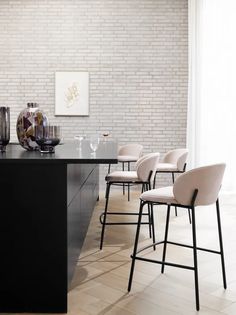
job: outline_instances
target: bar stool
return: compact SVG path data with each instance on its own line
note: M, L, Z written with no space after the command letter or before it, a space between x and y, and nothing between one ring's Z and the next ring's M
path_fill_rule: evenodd
M100 245L100 249L102 249L106 225L133 225L138 223L136 222L107 222L107 216L122 215L138 215L138 213L130 212L112 212L108 211L108 206L110 193L110 189L112 185L128 184L141 184L144 191L151 189L151 185L159 160L160 153L152 153L147 155L140 158L136 163L136 171L116 171L111 173L106 176L106 191L105 195L106 201L105 206L105 210L100 216L100 222L102 226ZM152 208L148 206L148 212L144 214L148 216L148 222L142 222L139 224L149 224L149 235L153 238L153 242L155 242L154 223L153 213Z
M163 158L161 163L159 163L155 176L153 186L154 189L155 187L156 181L156 177L157 173L171 173L172 175L172 182L174 183L175 180L174 175L176 173L181 173L185 172L186 168L186 162L188 154L188 149L183 148L185 149L177 149L169 151L165 154Z
M172 181L174 185L175 177L175 173L181 173L185 172L186 168L186 162L188 154L188 150L184 148L185 149L177 149L169 151L165 154L163 158L161 163L159 163L154 179L153 186L154 189L156 185L156 179L157 173L170 173L172 176ZM190 212L188 212L189 217L189 221L191 224L191 217ZM175 214L177 217L177 207L175 207Z
M216 254L219 254L221 258L223 281L223 285L225 289L227 288L226 279L222 235L221 229L220 210L218 196L222 181L225 168L225 164L222 163L198 168L189 171L179 176L173 186L150 190L141 194L141 200L138 219L134 246L133 250L129 281L128 286L128 291L131 290L135 261L138 260L160 264L162 265L161 270L163 274L165 265L187 269L194 271L195 287L196 309L200 309L199 297L198 272L197 251L199 250ZM164 240L145 247L138 250L138 245L140 229L140 223L142 218L143 208L145 204L154 205L167 205L167 211L165 231ZM216 210L218 229L220 250L214 250L206 248L202 248L197 246L196 234L195 209L198 206L204 206L213 204L216 203ZM193 246L176 242L168 241L168 235L170 211L171 206L176 206L191 210L192 216L192 230ZM170 244L193 249L193 266L179 264L170 262L166 262L165 257L166 259L167 244ZM162 260L148 259L137 255L148 248L152 247L159 244L163 244Z
M122 170L125 171L125 166L127 163L127 170L130 171L130 164L133 162L137 162L137 160L141 157L143 149L143 146L139 144L126 144L128 145L121 146L118 151L118 162L122 163ZM127 186L128 190L128 202L130 199L130 184L123 184L123 196L125 193L125 186ZM111 166L109 163L108 173L109 175Z

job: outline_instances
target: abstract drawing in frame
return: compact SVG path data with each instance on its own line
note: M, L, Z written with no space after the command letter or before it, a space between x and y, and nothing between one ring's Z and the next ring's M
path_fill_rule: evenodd
M55 72L55 116L88 116L89 114L89 72Z

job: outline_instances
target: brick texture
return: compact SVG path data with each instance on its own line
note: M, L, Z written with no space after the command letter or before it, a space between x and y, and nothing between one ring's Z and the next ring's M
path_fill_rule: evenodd
M64 139L72 139L75 134L84 133L89 134L109 130L113 138L119 139L119 144L133 143L137 142L143 144L145 153L156 151L163 153L171 149L186 146L187 80L187 44L187 0L0 0L0 105L11 106L11 139L16 140L15 126L17 115L25 106L27 102L38 102L41 108L46 111L51 122L62 126ZM90 78L89 98L90 102L90 117L54 117L55 92L54 79L55 71L88 71Z

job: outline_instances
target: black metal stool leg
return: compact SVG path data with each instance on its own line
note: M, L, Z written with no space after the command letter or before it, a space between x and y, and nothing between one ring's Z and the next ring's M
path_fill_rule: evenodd
M219 240L221 256L222 271L223 283L224 289L228 288L227 287L226 275L225 268L224 256L223 243L222 234L221 225L220 212L219 201L217 198L216 204L217 220L218 226Z
M130 201L130 185L128 182L128 201ZM128 162L128 171L130 171L130 162Z
M189 207L188 210L189 222L191 225L191 213Z
M174 172L170 173L172 174L172 183L174 184L175 181Z
M153 235L152 232L152 216L151 207L149 203L147 204L148 206L148 221L149 225L148 223L149 227L149 236L151 239ZM149 189L149 184L145 183L143 185L143 191L148 191Z
M125 195L125 184L123 182L123 195ZM124 171L125 170L124 163L123 161L122 163L122 171Z
M168 205L167 208L166 224L165 231L164 242L163 253L162 258L162 262L165 262L166 252L167 244L168 232L169 224L170 208L172 206ZM164 269L165 265L163 264L162 263L161 273L164 273Z
M152 232L152 234L153 244L155 244L156 240L155 242L155 230L154 219L153 204L154 203L150 203L151 220ZM151 190L152 186L151 188L151 183L149 180L149 183L147 185L147 189L150 190ZM156 250L156 245L154 245L153 246L153 249Z
M142 194L145 190L145 186L144 188L145 184L142 184L142 188L141 192Z
M178 214L177 211L177 207L175 205L175 216L179 215Z
M105 230L106 220L107 212L109 197L110 192L110 188L111 184L109 183L107 183L106 192L106 201L104 215L102 226L101 236L100 245L100 250L102 249L103 245L104 236Z
M196 232L195 214L195 209L196 208L192 207L192 229L193 245L193 249L194 267L194 271L195 285L195 289L196 307L197 312L200 308L199 301L199 293L198 276L198 270L197 253L197 249Z
M172 174L172 183L174 184L175 181L174 172L170 173ZM175 205L175 216L177 216L177 208Z
M110 173L111 165L112 164L109 164L108 169L108 175Z
M148 213L149 227L149 237L152 238L152 224L151 209L149 202L148 204Z
M149 202L147 205L148 205L148 217L149 233L149 237L152 238L152 223L151 210ZM143 192L147 191L149 188L148 184L146 183L144 183L143 186Z
M156 183L156 179L157 171L154 176L153 183L153 189L155 189Z
M151 215L152 229L152 234L153 244L155 244L156 240L155 239L155 231L154 218L153 205L151 202L150 207L151 205ZM153 245L153 249L156 250L156 246L157 245Z
M142 215L143 207L145 203L142 201L141 200L140 204L138 220L136 233L134 245L132 257L132 261L131 266L129 279L128 286L128 292L130 292L132 284L134 269L135 265L135 261L138 244L140 229L141 225Z

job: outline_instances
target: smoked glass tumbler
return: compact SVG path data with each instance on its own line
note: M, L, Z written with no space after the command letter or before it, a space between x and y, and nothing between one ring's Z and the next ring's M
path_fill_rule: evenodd
M6 151L6 147L10 140L10 108L8 107L0 107L0 152L4 152Z
M54 126L50 125L48 126L37 126L35 127L35 131L36 143L39 145L41 154L42 153L54 153L55 151L55 146L59 144L61 139L61 131L60 126Z

